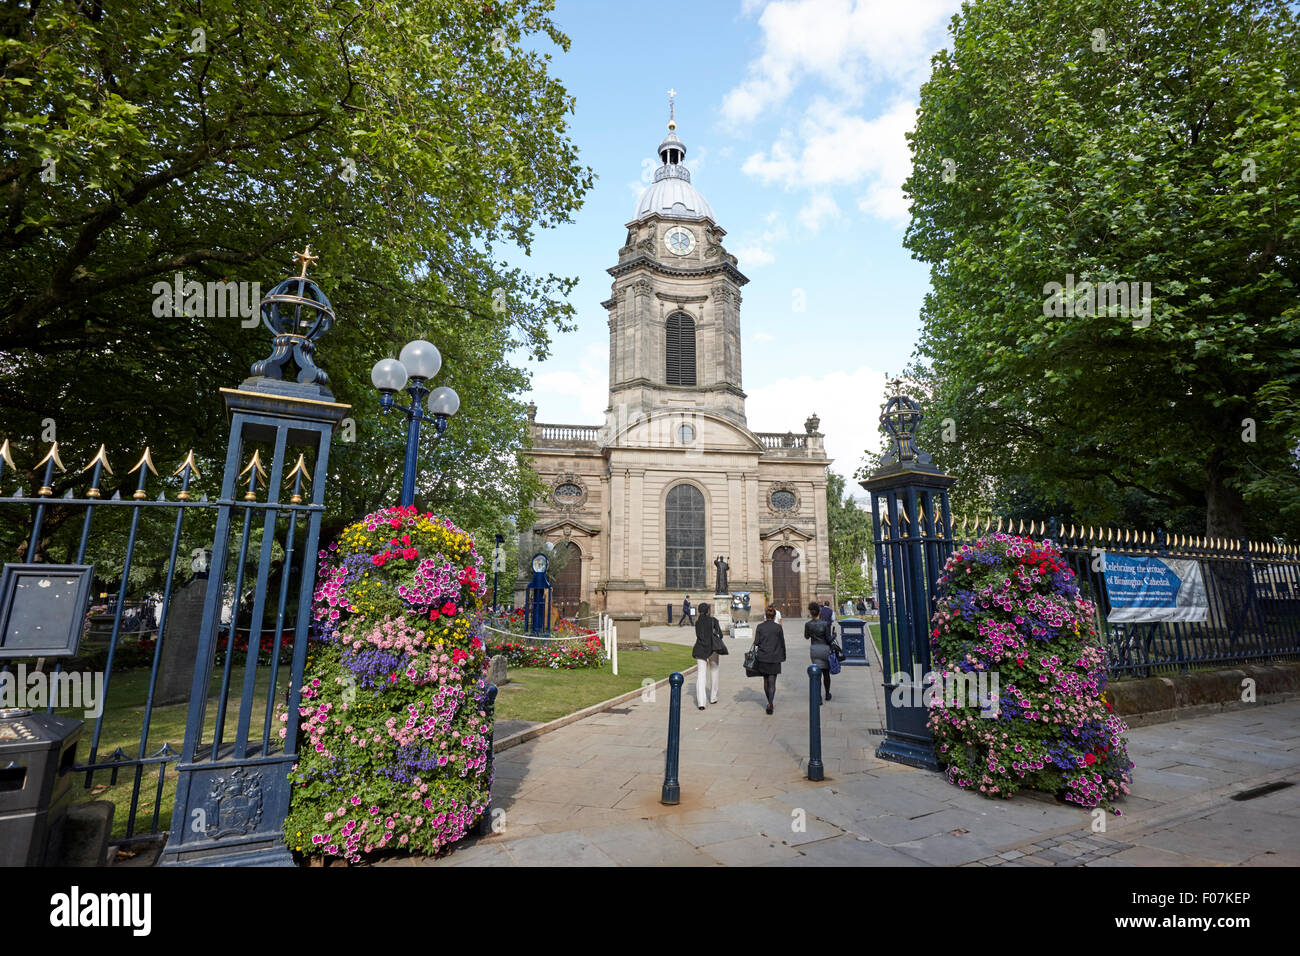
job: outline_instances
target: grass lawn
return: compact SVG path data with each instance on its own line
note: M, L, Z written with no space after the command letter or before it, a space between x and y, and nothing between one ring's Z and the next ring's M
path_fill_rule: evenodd
M509 673L510 682L499 690L495 714L497 718L541 722L553 720L639 687L647 677L659 682L675 671L683 671L695 664L688 645L661 643L658 651L619 651L619 674L616 678L608 664L599 669L555 670L536 668L510 668Z

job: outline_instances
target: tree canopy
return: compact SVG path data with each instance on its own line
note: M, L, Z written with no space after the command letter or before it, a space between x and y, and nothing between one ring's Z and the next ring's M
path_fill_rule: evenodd
M160 464L194 446L201 462L216 463L224 453L226 429L218 388L237 385L271 348L266 331L232 316L180 315L153 308L155 282L260 282L262 294L291 270L291 254L308 242L321 259L312 274L332 300L339 319L316 351L338 400L353 404L351 427L336 442L327 501L335 523L396 499L405 429L398 416L380 417L368 370L413 337L428 338L444 352L444 367L434 383L456 387L463 403L436 452L426 434L417 502L445 512L467 527L494 525L529 505L536 479L518 453L527 439L520 394L528 377L506 360L513 349L547 355L551 332L572 327L571 279L529 273L508 263L529 250L536 231L568 221L592 182L566 133L573 100L548 70L547 41L564 50L569 42L550 19L552 0L465 4L456 0L337 2L294 0L145 1L135 4L51 2L4 6L0 21L0 428L29 468L51 419L71 474L104 441L115 464L150 443Z
M1300 184L1300 34L1295 7L1280 0L1000 0L967 3L952 23L950 48L935 56L910 139L915 168L905 187L914 202L905 245L932 269L912 383L927 407L920 444L960 480L956 493L1028 517L1115 521L1230 537L1300 536L1300 490L1295 449L1300 442L1300 298ZM1136 283L1128 306L1100 283Z

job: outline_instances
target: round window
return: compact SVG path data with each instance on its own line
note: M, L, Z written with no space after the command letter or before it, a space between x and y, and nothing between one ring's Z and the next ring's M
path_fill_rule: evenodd
M794 509L796 502L796 498L793 492L786 490L779 490L773 492L770 497L771 506L776 510L781 511L788 511Z
M563 503L567 503L576 501L582 497L582 490L580 486L572 483L564 483L559 485L555 488L554 495L556 500Z
M682 424L678 430L678 436L682 443L687 444L691 443L695 437L695 431L694 427L688 424Z

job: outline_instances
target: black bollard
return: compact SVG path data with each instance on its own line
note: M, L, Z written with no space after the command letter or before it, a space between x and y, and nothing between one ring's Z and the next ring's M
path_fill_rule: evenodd
M680 786L678 780L681 710L681 690L685 680L681 673L675 672L668 677L671 690L665 775L660 802L665 805L677 805L680 800Z
M494 706L498 691L498 687L494 683L488 682L485 703L486 720L491 728L488 735L487 764L489 787L492 779L494 763ZM489 799L479 820L475 831L477 836L484 837L491 833L491 794L489 788Z
M824 770L821 755L821 741L820 718L821 707L820 684L820 668L815 665L810 665L807 672L810 680L810 708L809 713L810 755L807 773L807 779L811 781L820 781L824 779Z

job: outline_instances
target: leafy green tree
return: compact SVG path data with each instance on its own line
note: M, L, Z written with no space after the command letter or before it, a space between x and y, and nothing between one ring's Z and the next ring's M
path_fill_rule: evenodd
M1279 0L1064 0L1055 2L969 2L953 21L951 49L938 54L922 93L912 148L915 170L905 185L914 202L905 244L932 269L913 379L927 402L921 444L958 477L970 502L1094 521L1130 520L1226 537L1300 535L1300 491L1292 449L1300 439L1300 421L1293 398L1300 386L1300 307L1298 303L1300 212L1300 37L1296 7ZM1098 302L1081 283L1139 283L1126 313L1113 293ZM1055 299L1051 284L1070 285L1076 289Z
M0 436L11 437L22 470L34 463L44 423L52 419L70 473L54 488L57 496L76 482L75 468L103 441L120 472L103 487L132 489L119 464L150 443L160 467L194 447L202 460L222 460L227 430L217 388L237 385L269 350L269 335L236 316L174 315L154 285L182 280L260 283L262 295L290 269L292 252L309 242L321 260L312 273L330 297L339 319L316 353L339 401L353 404L351 432L336 441L327 499L334 524L394 499L400 480L403 423L380 417L368 369L412 338L424 336L442 349L446 364L435 383L455 386L463 403L436 452L431 428L423 438L419 503L445 511L465 526L495 526L530 500L535 480L518 454L527 438L519 395L528 378L506 361L513 349L547 355L551 332L572 326L571 279L512 268L510 257L529 252L535 231L568 221L593 180L566 135L573 100L548 70L547 41L565 50L569 42L549 17L553 0L308 2L304 0L157 0L111 5L65 1L3 6L0 18ZM220 470L212 470L198 490L211 492Z
M827 489L828 523L828 543L832 588L837 605L844 597L866 596L869 591L862 569L862 561L872 559L873 531L870 512L860 508L851 495L846 494L846 483L843 477L833 472L828 472Z

